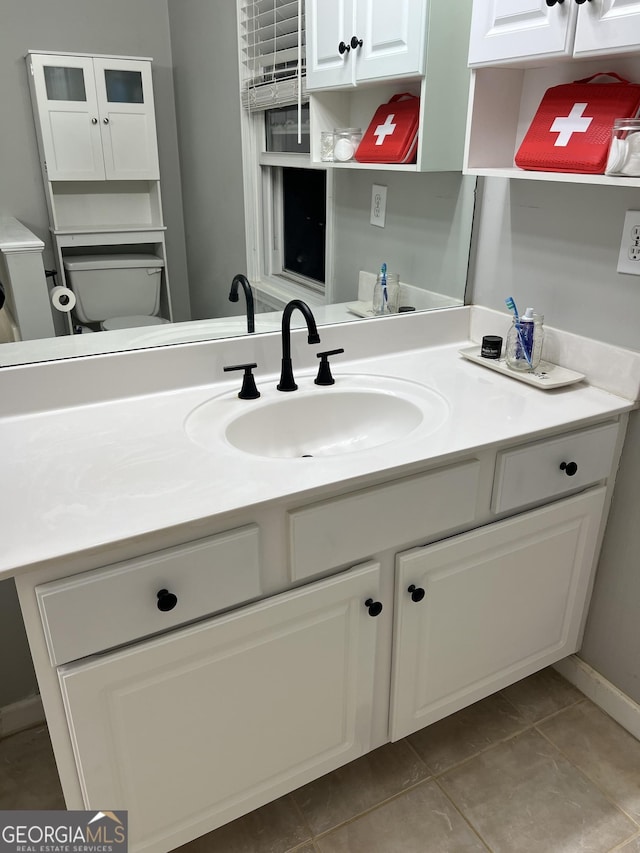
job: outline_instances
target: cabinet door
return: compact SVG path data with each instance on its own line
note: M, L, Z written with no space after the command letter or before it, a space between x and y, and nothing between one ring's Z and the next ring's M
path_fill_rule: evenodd
M356 81L378 80L422 75L424 71L424 55L426 40L425 24L427 3L416 0L394 0L390 3L377 0L357 0L355 34L357 40L362 40L362 45L354 48Z
M469 54L469 62L472 66L546 57L570 56L572 52L578 6L569 0L549 6L546 0L474 0L473 4Z
M576 651L580 643L606 490L602 488L438 543L399 555L396 570L396 607L390 737L394 741ZM425 593L421 600L413 601L408 589L412 585Z
M380 619L372 618L363 602L378 593L379 563L369 563L336 577L283 594L237 611L114 653L58 668L59 677L86 808L128 809L133 850L169 850L267 802L365 753L369 749L376 635Z
M599 2L590 2L581 7L578 16L575 40L574 56L589 56L604 53L618 53L637 52L640 41L640 0L599 0Z
M305 11L306 55L306 85L309 90L346 86L354 84L354 64L350 41L355 32L354 0L306 0ZM341 43L350 48L340 53L339 47Z
M92 59L88 57L78 57L34 54L29 57L33 87L35 92L41 142L49 181L65 180L78 181L85 180L103 180L105 176L102 148L99 113L94 80Z
M159 178L159 172L153 92L150 61L94 58L97 97L99 106L105 173L106 179L123 180L154 180Z

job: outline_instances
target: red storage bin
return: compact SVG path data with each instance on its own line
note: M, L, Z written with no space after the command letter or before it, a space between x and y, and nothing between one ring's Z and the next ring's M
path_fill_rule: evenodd
M640 85L631 83L613 72L599 73L568 84L558 85L547 90L515 157L516 165L525 170L596 174L604 174L613 124L616 118L636 116L640 107ZM593 83L594 78L603 76L614 77L618 82Z
M355 160L364 163L416 163L420 100L417 96L407 93L393 95L389 101L378 108L355 153Z

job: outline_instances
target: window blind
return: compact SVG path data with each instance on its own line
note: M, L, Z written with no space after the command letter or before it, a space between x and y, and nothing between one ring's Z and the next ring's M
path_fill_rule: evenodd
M282 106L300 105L308 100L305 88L305 47L304 8L303 0L240 0L240 12L241 61L243 69L242 96L243 106L249 110L264 110Z

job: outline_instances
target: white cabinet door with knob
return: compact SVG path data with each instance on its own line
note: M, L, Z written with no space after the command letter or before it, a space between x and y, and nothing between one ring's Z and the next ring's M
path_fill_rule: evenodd
M474 0L469 51L469 64L473 66L541 60L566 57L582 57L635 52L640 41L640 2L636 0Z
M408 77L418 77L424 73L424 57L426 38L426 3L412 0L307 0L306 11L307 90L353 86L360 82Z
M371 723L376 640L379 623L379 564L371 562L342 574L120 650L59 667L58 675L86 808L128 808L132 851L166 851L225 823L367 752L371 747Z
M158 180L159 172L153 92L150 60L31 53L27 57L36 111L36 120L47 179L51 181L144 180Z
M546 0L474 0L473 4L469 56L470 66L514 61L523 58L538 56L571 56L578 8L574 0L556 0L551 4Z
M396 560L396 596L390 730L393 741L442 718L578 650L589 593L606 489L599 488L536 510L398 556Z

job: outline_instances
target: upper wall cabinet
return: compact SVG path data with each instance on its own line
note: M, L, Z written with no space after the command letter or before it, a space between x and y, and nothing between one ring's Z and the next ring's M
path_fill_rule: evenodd
M476 66L568 57L587 57L636 51L640 40L640 3L635 0L474 0L469 55L469 65Z
M547 89L604 72L612 71L631 81L640 82L640 60L637 50L640 43L640 0L473 0L469 60L472 70L463 172L467 174L539 180L626 186L640 186L640 177L521 170L515 166L514 157Z
M306 0L307 89L310 93L311 160L321 164L321 134L339 128L359 128L365 132L379 106L395 95L407 92L420 97L420 107L416 164L363 164L353 161L329 164L331 168L413 171L460 171L462 167L470 74L467 62L472 0L360 0Z
M424 58L426 3L419 0L396 0L392 3L373 0L306 0L307 90L352 86L367 81L423 75L424 70Z
M159 170L150 61L144 60L32 53L27 58L37 115L36 126L40 139L46 175L49 181L154 180L159 179Z

